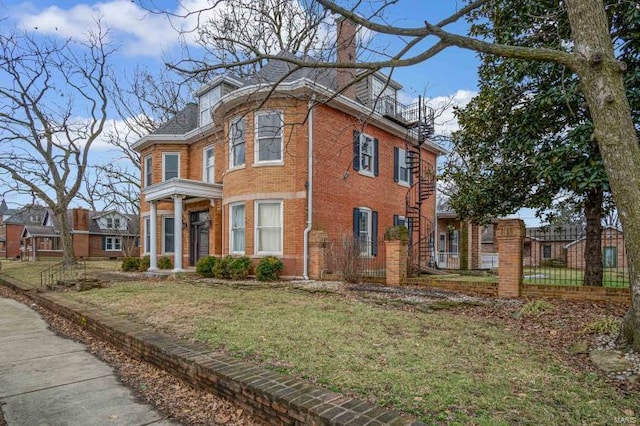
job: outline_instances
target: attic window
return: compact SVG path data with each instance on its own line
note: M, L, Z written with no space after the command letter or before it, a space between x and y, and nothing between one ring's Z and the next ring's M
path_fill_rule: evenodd
M115 218L107 217L106 220L107 228L110 229L119 229L120 227L120 218Z
M396 90L390 86L390 85L386 80L382 80L376 77L372 77L371 92L371 101L372 105L375 104L375 110L384 115L395 115L395 110Z
M199 99L200 126L206 125L212 122L211 108L217 101L220 97L221 91L221 87L218 85L200 96Z
M30 217L30 221L33 222L40 222L41 218L39 215L31 215Z

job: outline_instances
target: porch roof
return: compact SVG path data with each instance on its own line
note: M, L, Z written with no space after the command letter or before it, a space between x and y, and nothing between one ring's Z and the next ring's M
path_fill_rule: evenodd
M200 181L172 178L172 179L146 187L143 191L146 201L170 200L174 196L183 196L187 199L197 198L208 199L222 199L222 184L208 183Z

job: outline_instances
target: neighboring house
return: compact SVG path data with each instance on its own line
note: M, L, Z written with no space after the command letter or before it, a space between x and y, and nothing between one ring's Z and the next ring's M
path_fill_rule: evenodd
M151 255L151 268L156 268L158 256L171 256L175 272L194 265L202 256L247 255L256 262L262 257L272 255L283 259L285 276L307 276L309 230L324 230L331 240L352 235L365 243L362 255L372 257L378 256L378 243L387 227L397 224L409 225L416 250L411 252L413 262L428 263L430 253L419 243L433 239L435 174L434 165L442 149L427 138L433 133L433 110L415 105L407 106L397 102L400 85L379 73L365 76L353 70L297 69L282 61L270 61L253 78L242 80L229 76L218 76L197 92L198 104L191 104L156 131L133 144L133 149L140 153L142 174L141 219L144 253ZM355 25L343 20L338 23L338 60L354 62L355 54ZM357 77L361 78L351 88L344 88Z
M553 264L559 266L564 266L567 262L566 246L575 241L584 237L585 230L583 225L562 225L558 226L536 227L526 228L523 253L523 266L550 266Z
M436 241L437 261L437 266L442 269L488 269L497 268L498 264L497 245L495 239L494 224L482 225L473 224L469 221L459 219L454 209L446 202L439 202L437 209L437 237Z
M76 208L67 212L71 225L71 235L75 253L78 258L114 258L126 256L139 256L139 218L135 215L125 215L114 211L104 212L95 212L80 208ZM16 259L20 258L33 260L41 258L62 256L61 236L58 224L54 214L45 207L37 205L30 205L20 209L4 221L6 248L3 254L5 258Z
M624 235L622 231L612 226L603 227L601 241L603 263L603 268L627 268L626 254L624 244ZM567 267L575 269L585 269L585 260L584 256L585 248L585 237L582 236L565 246L566 252L566 263Z

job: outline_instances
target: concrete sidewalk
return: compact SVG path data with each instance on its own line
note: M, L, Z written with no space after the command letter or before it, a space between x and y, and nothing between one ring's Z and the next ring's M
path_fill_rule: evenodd
M56 336L38 314L24 305L13 300L0 298L0 402L5 419L9 426L62 425L162 425L176 424L164 420L152 407L136 402L130 390L117 381L111 367L88 353L84 345Z

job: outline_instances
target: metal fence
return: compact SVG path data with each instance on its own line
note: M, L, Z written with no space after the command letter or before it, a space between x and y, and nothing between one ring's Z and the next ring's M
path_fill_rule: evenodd
M325 247L325 269L330 273L340 273L346 281L357 281L362 278L371 277L377 277L384 278L386 275L386 252L384 240L372 241L369 240L365 241L350 237L345 237L338 239L329 241Z
M603 227L600 238L596 234L588 240L585 227L578 225L569 226L553 226L527 229L523 250L524 283L533 284L570 285L601 285L607 287L625 287L629 285L629 273L627 259L624 247L624 235L620 229L613 227Z

